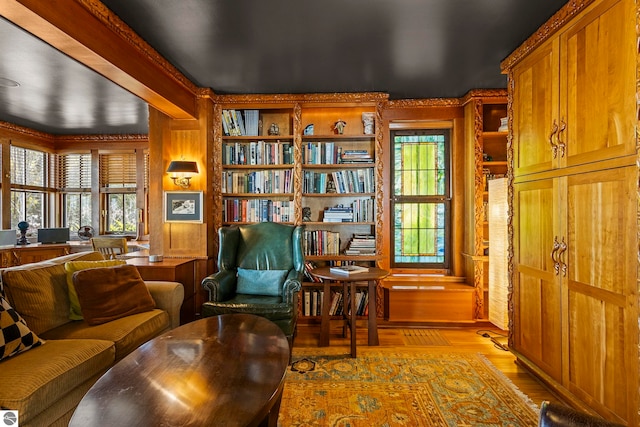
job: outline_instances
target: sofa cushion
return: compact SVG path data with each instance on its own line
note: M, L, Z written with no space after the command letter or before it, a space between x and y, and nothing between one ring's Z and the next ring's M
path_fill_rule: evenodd
M42 341L28 327L22 318L9 304L0 294L0 361L7 358L35 347L41 345Z
M116 360L119 360L144 343L170 329L169 316L164 310L154 309L154 310L129 316L96 326L89 326L85 321L73 321L45 333L40 338L47 340L70 339L99 339L114 342L116 351Z
M126 264L118 266L86 269L78 271L73 274L73 281L80 303L82 313L85 321L90 325L97 325L134 314L149 311L155 309L155 304L144 282L135 266Z
M288 270L258 270L239 268L237 270L237 293L253 295L281 296L282 292L282 288L284 280L288 273Z
M67 275L67 279L68 293L70 305L69 319L74 320L82 320L83 318L79 301L73 282L73 273L84 269L123 265L127 262L123 260L110 260L88 261L81 260L79 261L71 261L64 264Z
M64 267L65 262L78 259L89 260L97 260L104 259L98 251L72 254L36 263L7 268L2 270L1 275L3 286L8 300L11 305L24 319L26 323L33 332L39 335L49 330L69 322L69 304L66 274Z
M46 345L38 347L14 357L5 360L0 363L0 375L3 385L0 389L0 407L18 410L21 424L30 425L29 421L46 409L50 407L87 380L103 373L114 363L114 346L111 341L88 340L71 340L47 341Z

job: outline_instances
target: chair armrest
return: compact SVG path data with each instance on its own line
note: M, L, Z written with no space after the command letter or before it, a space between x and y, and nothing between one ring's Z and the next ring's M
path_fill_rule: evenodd
M237 284L237 278L235 270L222 270L204 278L202 282L202 286L208 293L208 301L216 302L225 301L231 298L236 294Z
M155 303L157 308L164 310L168 313L170 321L171 329L178 327L180 324L180 311L184 298L184 288L182 284L177 282L161 281L144 281Z
M283 302L289 304L293 304L295 300L294 299L295 294L301 290L301 284L303 273L298 272L297 270L293 269L289 273L283 286Z

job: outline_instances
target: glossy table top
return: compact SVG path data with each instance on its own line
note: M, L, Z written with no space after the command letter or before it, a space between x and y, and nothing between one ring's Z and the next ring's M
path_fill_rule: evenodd
M259 316L240 314L231 314L197 320L170 331L148 342L121 360L96 382L78 405L69 426L203 426L207 425L226 426L251 426L259 424L280 396L289 359L289 347L285 336L277 325Z

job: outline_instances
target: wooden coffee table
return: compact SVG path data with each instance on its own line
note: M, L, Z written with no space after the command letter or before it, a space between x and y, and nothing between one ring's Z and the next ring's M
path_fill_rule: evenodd
M321 330L319 344L321 346L328 346L330 341L329 337L330 333L330 315L329 311L330 299L330 290L333 281L333 287L337 284L342 286L345 303L347 300L347 295L355 296L356 290L356 282L367 282L369 299L368 316L368 345L378 345L379 341L377 329L376 306L376 289L378 281L389 275L388 271L375 267L370 267L369 271L350 275L338 274L331 272L329 267L319 267L310 271L312 274L324 280L323 291L323 308L321 322ZM347 315L348 311L346 306L343 311L344 324L343 329L343 335L346 334L347 326L349 330L351 338L351 356L356 358L356 315L355 298L350 298L351 307L350 308L351 316Z
M289 348L287 340L280 328L266 318L243 314L228 314L198 320L176 328L146 343L117 363L94 384L79 404L70 422L69 426L158 426L162 425L199 426L276 426L286 371L289 360Z

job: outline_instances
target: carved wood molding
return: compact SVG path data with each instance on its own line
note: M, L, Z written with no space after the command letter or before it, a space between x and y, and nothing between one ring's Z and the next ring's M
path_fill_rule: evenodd
M430 98L426 99L413 99L391 100L387 101L385 108L389 109L414 108L419 107L455 107L462 106L461 99L459 98Z
M375 163L374 175L375 195L375 225L376 247L376 253L382 256L384 247L383 240L383 229L384 211L383 202L384 162L383 164L384 150L383 142L384 138L384 122L382 119L382 112L384 105L383 101L376 104L375 117L375 139L374 143ZM377 297L378 302L382 301L382 297ZM387 216L391 218L390 212Z
M493 97L496 102L501 102L507 95L507 89L494 88L496 89L472 89L460 99L462 105L466 104L471 101L481 98L485 102L490 102Z
M290 94L234 94L212 95L215 103L238 104L250 104L254 103L263 104L319 103L372 103L383 102L388 99L388 93L372 92L370 93L324 93Z
M2 130L20 135L31 138L35 138L45 140L50 143L54 142L53 141L54 135L47 133L20 126L15 124L3 121L0 121L0 131Z
M501 63L501 68L503 71L512 68L514 64L520 61L534 49L548 39L573 18L573 17L596 0L571 0L559 10L548 20L532 35L503 61Z
M508 88L507 109L508 124L507 147L507 199L508 203L507 212L507 240L508 244L507 251L507 276L508 280L507 289L508 329L508 345L513 348L514 342L514 337L513 333L515 324L514 319L515 314L513 296L514 264L514 248L513 243L514 239L513 212L514 193L513 189L514 175L513 168L514 152L512 127L513 129L513 94L515 86L514 76L511 69L508 74Z
M302 138L301 134L302 118L302 110L300 104L296 103L294 106L293 111L294 159L294 172L293 170L294 178L293 184L294 196L294 224L299 225L303 224L302 203L303 178L302 161Z
M214 230L214 236L218 236L218 231L223 221L222 212L223 202L221 182L222 164L222 127L219 123L223 107L219 104L214 104L213 109L213 113L210 124L213 129L212 141L213 145L211 152L211 157L208 161L210 166L209 170L210 174L209 178L212 183L212 196L213 202L212 207ZM218 239L214 239L214 254L218 252ZM218 209L215 208L217 205ZM212 175L217 174L217 176Z
M89 143L93 142L108 143L121 143L125 142L144 143L148 143L148 134L89 134L67 135L57 135L39 131L14 124L8 122L0 121L0 132L5 131L20 137L40 140L45 143L53 144L54 148L56 143L60 144L65 143Z
M97 0L75 0L80 4L95 17L99 20L112 31L118 35L132 46L134 46L141 56L145 57L154 63L169 76L175 81L178 82L195 94L198 92L198 87L193 83L137 34L129 26L110 10L101 2Z

